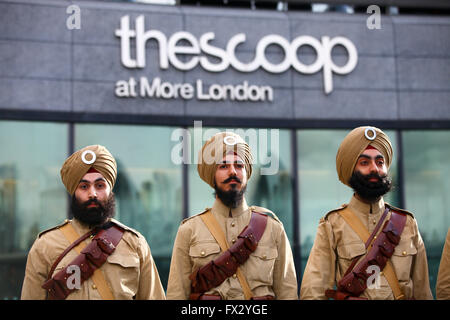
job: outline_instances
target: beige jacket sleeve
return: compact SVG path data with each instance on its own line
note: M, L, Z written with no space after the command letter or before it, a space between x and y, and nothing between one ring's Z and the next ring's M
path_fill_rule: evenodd
M167 300L188 300L191 291L190 287L191 283L188 276L191 274L192 267L189 255L190 240L191 236L191 229L187 227L188 223L184 223L179 228L174 244L172 255L167 290Z
M138 250L141 261L140 268L140 273L139 286L138 290L136 294L136 300L166 300L164 289L161 283L158 271L157 270L156 265L151 254L150 248L146 240L142 239Z
M334 238L331 224L326 220L322 219L319 224L317 231L315 240L309 256L302 280L300 294L300 299L309 300L328 299L325 295L325 289L333 289L335 281L336 265L336 258Z
M426 252L424 243L418 229L417 221L414 218L414 242L417 249L417 255L415 256L412 268L412 273L411 277L413 282L413 295L414 299L419 300L432 300L433 296L431 292L428 273L428 264Z
M47 273L51 270L48 270L48 264L43 254L42 250L42 246L40 244L40 239L37 239L30 250L27 259L25 274L21 295L22 300L45 300L47 295L45 290L40 286L45 282L47 278Z
M440 262L437 280L436 289L436 298L440 300L450 300L450 228L449 228L443 250L442 256Z
M273 278L273 289L277 300L294 300L298 299L297 286L297 281L295 267L291 247L285 231L281 226L276 240L278 255L274 265Z

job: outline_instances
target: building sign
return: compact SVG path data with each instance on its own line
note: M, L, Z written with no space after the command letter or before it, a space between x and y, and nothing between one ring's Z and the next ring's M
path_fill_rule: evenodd
M155 40L158 44L160 69L167 69L171 66L181 71L188 71L199 66L205 70L214 73L219 73L231 68L243 73L251 73L261 68L271 73L276 74L286 72L290 67L302 74L312 74L322 71L324 83L324 91L327 95L333 91L333 73L344 75L353 71L357 64L358 56L356 48L350 40L344 37L334 37L322 36L320 40L306 35L300 36L290 41L279 35L271 34L265 36L258 41L255 50L254 60L248 63L240 61L236 56L236 47L246 41L246 35L242 33L236 34L229 39L225 48L214 47L210 42L215 39L215 34L211 32L206 32L198 39L190 33L185 31L176 32L169 37L159 30L145 30L145 18L141 15L135 19L135 30L130 27L130 18L128 15L121 17L120 28L115 31L115 35L120 38L121 62L124 67L131 69L141 69L146 67L146 44L148 40ZM261 101L274 101L273 87L252 85L247 81L237 85L229 85L213 84L208 87L204 86L202 79L197 79L195 83L176 83L166 82L157 77L150 80L144 76L137 80L133 78L116 81L115 95L119 97L141 97L171 99L179 98L183 99L214 100ZM335 46L343 46L349 55L346 64L342 66L338 66L333 62L331 53ZM266 56L266 48L271 45L277 45L283 50L284 60L276 64L269 61ZM303 46L309 46L313 48L316 54L315 62L305 65L298 57L298 50ZM179 45L182 40L185 45ZM214 57L214 62L208 57Z

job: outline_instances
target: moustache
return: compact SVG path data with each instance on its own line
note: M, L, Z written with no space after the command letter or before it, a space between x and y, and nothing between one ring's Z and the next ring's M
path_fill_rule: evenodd
M364 175L363 177L365 181L369 181L370 179L374 178L378 179L378 182L382 181L388 176L386 175L381 175L377 173L371 173L367 175Z
M233 181L233 180L239 183L241 183L241 180L236 176L232 176L228 178L221 183L227 183Z
M92 204L96 204L99 206L97 207L103 208L103 207L102 203L95 198L93 199L91 199L87 201L82 204L83 207L86 208L90 205Z

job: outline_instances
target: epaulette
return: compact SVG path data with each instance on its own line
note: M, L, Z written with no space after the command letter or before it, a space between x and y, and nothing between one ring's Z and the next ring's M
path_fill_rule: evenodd
M138 237L140 236L139 232L136 230L127 226L116 220L112 218L111 217L110 221L123 229L132 233Z
M387 203L385 203L385 207L386 206L392 210L398 212L410 215L413 219L414 217L413 213L410 212L406 210L395 207Z
M205 210L199 213L194 215L182 220L181 224L183 224L189 220L193 218L201 215L209 211L210 210L212 209L210 208L205 208Z
M51 228L47 229L43 231L38 234L38 238L39 238L44 234L48 232L59 228L65 225L71 221L69 219L65 219L62 223Z
M269 216L275 220L282 224L281 220L277 217L275 213L268 209L263 207L256 206L252 206L249 208L253 211L254 211L266 214L268 216Z
M343 204L338 208L334 209L330 211L326 214L325 215L325 216L320 219L320 222L322 222L326 220L330 214L335 213L333 212L337 212L341 210L342 210L348 206L348 204Z

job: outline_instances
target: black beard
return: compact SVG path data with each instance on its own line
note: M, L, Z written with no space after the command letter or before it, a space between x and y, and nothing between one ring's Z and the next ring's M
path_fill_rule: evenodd
M377 173L373 173L368 175L363 175L360 171L355 171L352 175L349 181L350 185L357 194L362 198L370 202L376 201L382 196L391 190L392 186L392 181L388 175L381 176ZM370 182L369 179L375 177L380 180L376 182Z
M81 204L73 194L70 208L72 213L74 217L81 222L90 226L98 226L103 224L110 218L114 217L115 213L115 196L112 192L104 204L96 199L92 199L87 201ZM90 208L86 207L91 204L94 203L98 205L98 207Z
M230 208L236 208L242 203L246 189L246 185L241 188L241 190L236 189L238 188L233 188L229 191L225 191L216 186L216 182L214 186L215 191L214 196L216 196L221 200L224 205ZM228 179L223 182L225 183L229 181L229 180L234 179L238 180L239 183L241 181L236 177L229 177Z

